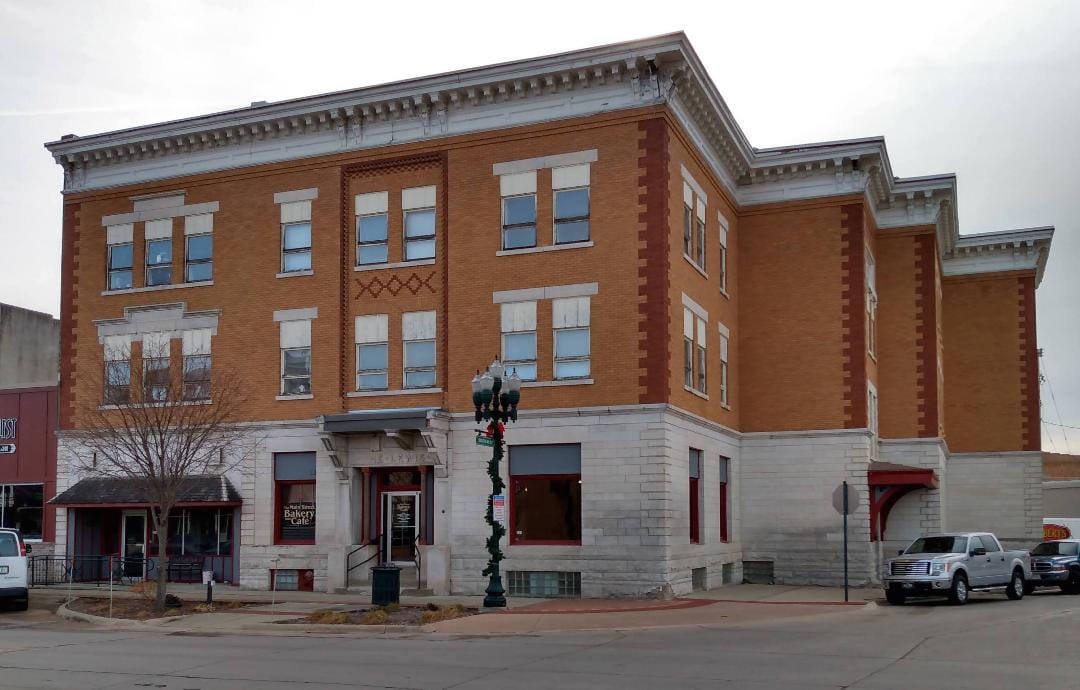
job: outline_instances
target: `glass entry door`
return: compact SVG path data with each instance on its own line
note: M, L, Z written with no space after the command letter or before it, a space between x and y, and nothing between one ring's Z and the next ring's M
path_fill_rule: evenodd
M124 511L122 518L122 545L123 571L124 577L143 577L145 572L146 556L146 513L142 511Z
M383 523L382 538L383 560L401 565L411 564L415 563L415 550L419 535L420 521L420 492L388 492L383 494Z

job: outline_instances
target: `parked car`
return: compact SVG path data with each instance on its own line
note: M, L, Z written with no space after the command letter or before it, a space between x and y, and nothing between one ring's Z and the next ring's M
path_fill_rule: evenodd
M1004 551L995 535L988 533L949 533L927 535L917 539L897 557L887 561L883 578L887 599L890 604L901 605L910 597L947 596L952 604L963 605L968 601L970 592L1004 587L1009 599L1018 600L1024 596L1030 573L1030 557L1027 551Z
M28 607L28 563L26 547L19 533L15 530L0 528L0 600L13 600L16 610L25 611Z
M1036 587L1056 586L1068 594L1080 594L1080 539L1058 539L1044 542L1036 546L1031 552L1031 577L1027 582L1027 593L1033 592Z

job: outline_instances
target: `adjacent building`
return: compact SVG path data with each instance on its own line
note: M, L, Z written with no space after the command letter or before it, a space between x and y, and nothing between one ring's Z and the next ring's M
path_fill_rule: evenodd
M506 570L510 594L589 596L681 593L745 579L827 583L839 580L840 521L831 496L845 479L861 496L851 518L853 578L873 581L882 550L924 529L993 529L1008 543L1038 539L1042 521L1035 304L1053 228L959 236L955 176L896 177L881 137L762 150L750 144L682 33L88 136L68 135L46 146L64 172L59 489L56 536L72 554L143 548L152 538L138 495L86 488L101 479L74 474L69 456L83 406L154 393L130 389L136 368L183 380L190 404L212 404L215 372L240 372L245 382L244 418L260 448L253 460L218 477L218 491L195 491L176 520L175 554L220 562L219 578L251 587L337 589L361 582L374 559L414 568L421 587L472 594L484 589L488 448L477 444L469 380L497 355L524 379L519 421L508 428ZM103 369L114 391L87 384Z
M46 508L47 501L55 495L58 407L57 402L59 321L51 315L0 303L0 526L17 529L37 554L48 554L53 548L55 511Z

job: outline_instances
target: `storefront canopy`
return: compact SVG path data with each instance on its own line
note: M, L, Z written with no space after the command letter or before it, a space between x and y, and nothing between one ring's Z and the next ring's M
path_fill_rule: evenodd
M933 489L939 486L938 478L932 469L909 466L885 462L871 462L868 471L868 481L871 497L870 506L871 540L876 541L882 538L885 532L889 514L898 501L906 494L919 489Z
M325 415L321 418L322 430L331 433L362 433L416 431L428 429L429 414L439 410L439 408L422 407L424 408L405 408L381 410L363 410L337 414Z
M94 507L145 506L150 503L148 492L138 481L124 478L87 478L80 481L53 499L50 503L71 507ZM237 506L243 503L240 494L225 476L205 475L187 477L181 486L178 494L177 507Z

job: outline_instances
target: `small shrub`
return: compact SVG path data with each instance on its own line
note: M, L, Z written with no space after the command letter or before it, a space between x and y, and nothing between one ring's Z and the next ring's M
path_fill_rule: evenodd
M215 606L212 604L200 603L193 608L194 612L199 613L211 613L215 611Z
M349 614L343 611L320 610L313 613L309 616L310 622L320 624L327 624L336 625L347 624L351 622Z
M394 614L400 612L401 608L400 603L392 603L382 607L382 610L389 614Z
M156 602L157 590L157 582L149 580L140 580L131 586L130 591L139 595L145 600L149 602Z
M183 604L180 598L175 595L171 594L167 594L165 598L165 608L181 608Z
M425 606L425 610L428 611L438 611L440 607L436 604L432 602L428 602Z
M361 624L366 625L383 625L388 623L390 616L384 609L375 609L367 612L364 615L361 619Z
M465 610L463 606L459 604L456 604L441 608L435 606L436 610L431 610L430 608L421 615L420 622L423 625L459 618L465 615Z

